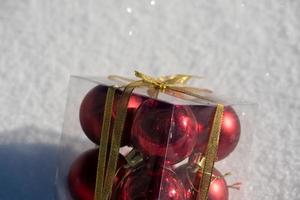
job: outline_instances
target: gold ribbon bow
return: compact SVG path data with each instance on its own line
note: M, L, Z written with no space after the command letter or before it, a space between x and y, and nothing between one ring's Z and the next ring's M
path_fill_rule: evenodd
M207 97L204 93L212 93L212 91L208 89L202 88L191 87L185 85L190 79L195 78L201 79L203 77L194 76L192 75L178 74L170 76L164 76L157 78L147 75L138 71L135 71L135 75L139 80L130 79L123 77L115 75L108 76L110 80L125 81L129 83L122 87L146 87L148 88L147 92L150 97L157 97L160 91L161 92L184 99L190 99L187 97L193 97L197 99L208 100L206 101L215 102L212 98Z
M202 78L196 76L180 74L169 76L164 76L156 78L137 71L135 71L135 76L140 79L135 80L120 76L114 75L109 76L108 78L116 81L127 82L124 86L120 86L119 88L124 88L121 101L118 105L117 113L114 124L112 134L111 144L108 146L109 131L114 95L116 88L114 87L109 87L106 98L100 142L96 180L95 193L94 200L108 200L110 197L117 164L119 151L123 129L127 111L127 105L130 97L134 89L140 87L146 87L150 97L157 98L159 91L181 99L198 100L204 100L215 103L213 99L202 94L205 93L210 93L213 91L203 88L197 88L184 85L192 78ZM216 156L218 145L224 106L218 103L211 132L205 155L205 163L203 169L203 175L199 189L198 200L206 200L211 180L214 163ZM107 163L106 161L107 155L109 155ZM110 150L108 153L108 148L110 146Z

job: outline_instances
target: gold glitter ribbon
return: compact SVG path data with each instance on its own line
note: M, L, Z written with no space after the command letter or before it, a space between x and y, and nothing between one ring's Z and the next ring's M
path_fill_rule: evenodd
M198 197L199 200L207 200L208 196L207 197L211 181L213 168L214 168L214 163L216 158L218 147L221 128L221 126L223 118L224 106L220 104L218 104L216 110L211 130L207 148L206 149L204 166L202 170L202 176L199 190Z
M146 87L148 95L153 98L157 98L159 91L178 98L187 99L191 100L190 97L211 102L215 101L211 98L207 97L202 93L210 93L213 91L203 88L190 87L185 85L190 78L202 78L197 76L180 74L155 78L135 70L135 76L140 79L135 80L120 76L114 75L109 76L109 79L122 82L122 83L127 82L128 83L118 87L119 88L124 88L120 102L117 107L117 112L111 137L110 146L109 144L111 117L115 91L116 91L116 87L109 87L106 98L104 113L103 118L97 168L95 191L94 200L108 200L110 197L117 164L122 134L126 117L128 101L134 89L140 87ZM218 145L222 116L224 107L222 105L218 105L205 157L206 157L205 166L203 170L204 175L208 173L209 177L202 178L200 192L201 190L200 199L202 200L207 199L207 193L208 191L215 158ZM109 155L107 163L107 155Z
M123 130L127 112L127 105L132 92L134 88L129 85L124 90L122 94L121 101L118 105L116 117L114 123L113 129L111 137L110 145L109 145L110 128L110 124L113 105L114 95L117 88L109 87L107 94L102 125L102 129L100 142L99 149L97 169L96 180L94 200L107 200L110 196L117 165L122 133ZM109 155L107 164L107 159L107 155Z
M98 160L97 169L95 191L94 199L99 200L97 199L101 199L101 195L103 192L103 184L105 176L103 175L105 174L107 150L109 138L109 134L110 126L112 111L114 96L116 88L110 87L107 92L106 96L106 100L104 110L103 121L101 133L101 138L99 146Z

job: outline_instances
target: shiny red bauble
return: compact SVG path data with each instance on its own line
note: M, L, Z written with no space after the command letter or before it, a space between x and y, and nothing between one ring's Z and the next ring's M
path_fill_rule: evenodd
M80 114L79 114L81 126L83 130L89 139L98 145L100 142L100 138L103 118L106 96L106 92L107 94L108 87L99 85L90 90L84 98L81 104L80 109ZM133 94L130 99L128 104L127 115L123 133L122 142L121 146L129 145L131 127L136 110L139 105L143 102L144 98L140 96ZM113 126L113 121L116 115L117 106L120 101L121 91L118 90L115 95L115 98L113 108L111 130Z
M221 128L219 143L217 154L217 160L220 160L226 157L234 150L238 143L240 136L241 129L239 117L231 106L226 106L224 110L223 120ZM198 135L197 144L195 148L195 152L200 152L204 153L209 139L210 132L213 122L215 112L216 108L215 106L193 106L192 109L197 121L197 129Z
M168 169L162 168L155 170L153 170L147 167L140 167L140 168L133 170L125 179L120 185L116 192L114 200L158 200L156 199L165 200L185 200L186 198L185 194L185 189L181 181L179 180L174 172Z
M174 164L184 159L190 155L196 143L197 136L196 125L196 121L192 111L191 111L190 107L181 105L174 105L153 99L149 99L142 103L139 108L134 119L131 132L133 145L145 155L152 157L159 157L163 159L166 164Z
M72 165L69 172L68 178L68 182L70 190L72 197L76 200L94 200L94 195L96 178L96 174L98 158L98 149L94 149L86 152L81 155ZM126 164L125 158L121 155L119 155L119 159L117 165L117 169L122 168L120 169L117 175L114 180L114 188L117 183L122 179L126 172L122 167Z
M185 186L186 194L188 200L197 200L198 193L201 180L202 176L202 173L200 169L194 168L188 164L184 164L176 169L176 173L184 185ZM214 168L213 173L213 174L208 193L208 200L228 200L229 196L227 184L224 178L220 172Z

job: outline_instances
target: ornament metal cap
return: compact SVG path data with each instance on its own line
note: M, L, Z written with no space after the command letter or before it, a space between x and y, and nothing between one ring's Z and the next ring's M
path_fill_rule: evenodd
M135 167L141 164L143 161L144 160L142 154L136 149L132 149L125 157L125 158L127 162L130 167Z

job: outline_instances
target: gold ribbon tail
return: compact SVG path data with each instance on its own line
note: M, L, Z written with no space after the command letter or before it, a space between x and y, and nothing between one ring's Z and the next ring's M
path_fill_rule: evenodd
M114 96L116 89L112 87L109 87L107 92L104 112L102 125L101 136L98 155L98 160L96 178L94 200L98 200L102 199L104 176L106 166L104 165L106 164L107 150L109 138L110 130L110 124L111 120L114 97Z
M224 106L218 103L214 117L213 123L210 134L208 145L206 150L204 167L202 170L202 177L200 185L200 193L198 193L198 199L201 200L207 200L208 196L208 193L211 181L214 164L216 158L218 147L220 134L221 130L221 126L223 118Z
M130 87L130 83L124 90L122 95L120 104L118 106L116 117L113 128L111 145L110 152L108 160L107 170L105 178L105 183L103 186L103 199L98 199L101 200L106 200L110 197L113 184L113 181L115 173L117 167L117 163L119 154L119 149L120 147L122 134L126 117L127 111L127 105L129 101L131 95L134 89L134 87Z

